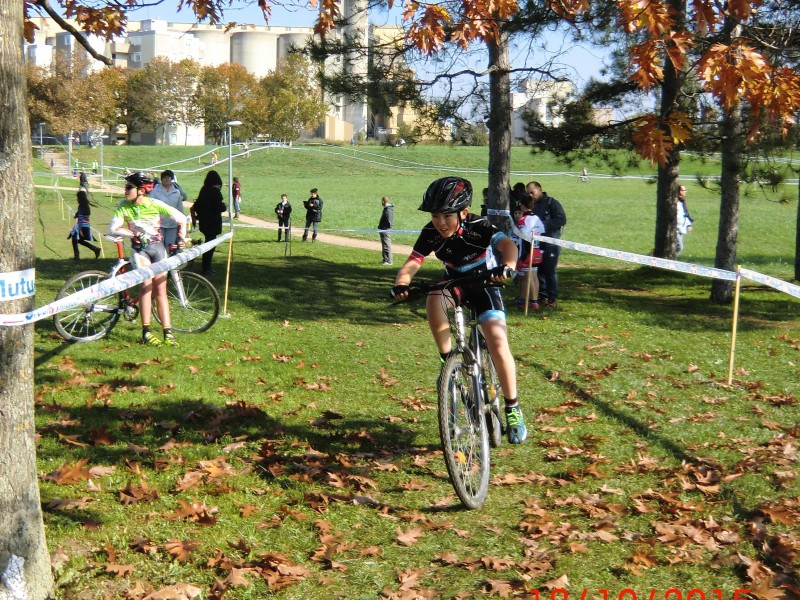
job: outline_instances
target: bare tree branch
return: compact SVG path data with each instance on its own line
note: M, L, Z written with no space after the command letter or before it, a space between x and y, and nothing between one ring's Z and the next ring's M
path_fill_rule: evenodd
M47 0L36 0L35 4L47 13L61 28L70 33L93 58L109 66L113 66L113 60L105 55L99 53L92 48L84 34L69 23L64 19L52 8Z

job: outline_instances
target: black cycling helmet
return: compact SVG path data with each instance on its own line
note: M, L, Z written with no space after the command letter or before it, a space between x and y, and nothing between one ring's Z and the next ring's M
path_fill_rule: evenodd
M148 192L152 190L155 182L147 173L139 171L131 174L125 177L125 181L130 184L135 186L137 188L142 188Z
M472 185L468 180L458 177L451 176L438 179L431 183L424 194L422 204L417 209L424 212L449 214L458 212L471 205L472 197Z

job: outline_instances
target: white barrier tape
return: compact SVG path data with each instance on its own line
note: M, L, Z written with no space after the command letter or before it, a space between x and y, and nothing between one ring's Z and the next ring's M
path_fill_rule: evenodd
M506 216L511 218L511 211L504 209L500 209L486 208L486 212L488 216ZM513 224L513 218L512 221Z
M340 232L363 233L374 233L378 234L382 233L397 234L420 234L420 229L409 230L393 229L388 230L374 229L329 229L331 228L324 229L320 228L318 233ZM295 229L305 229L302 227L295 227Z
M798 298L800 298L800 286L792 284L776 278L743 268L739 268L739 272L741 276L776 289Z
M178 267L207 251L233 236L233 232L229 232L213 240L191 248L174 256L145 267L141 267L113 278L106 279L86 289L57 301L51 303L27 313L0 315L0 326L13 326L31 323L47 318L64 310L70 309L122 291L140 283L157 275Z
M654 267L718 279L735 281L737 276L735 272L694 264L648 256L568 241L550 237L535 235L531 236L524 233L512 222L512 230L519 237L529 242L534 240L575 250L581 252L618 260Z

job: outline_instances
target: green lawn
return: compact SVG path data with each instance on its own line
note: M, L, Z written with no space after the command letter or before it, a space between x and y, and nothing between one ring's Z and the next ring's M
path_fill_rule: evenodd
M321 244L293 244L291 256L264 230L243 227L236 232L227 317L205 334L180 336L177 350L138 347L139 325L121 322L108 338L91 344L64 345L48 321L37 323L35 362L39 472L46 525L61 599L137 598L170 586L193 586L215 598L412 598L521 597L526 590L567 589L570 597L616 597L626 588L654 600L671 588L703 590L707 598L733 599L735 589L752 589L755 598L779 598L798 586L798 436L800 432L800 321L797 300L754 284L744 284L733 385L726 385L732 309L708 304L709 281L566 251L562 255L560 309L524 317L512 308L508 324L530 436L524 445L493 450L493 486L482 511L463 511L455 500L438 447L434 388L439 362L419 304L393 306L384 301L395 271L379 265L379 253ZM267 217L284 190L297 208L312 185L326 201L326 229L375 228L384 193L397 204L397 228L420 228L425 218L415 208L428 181L446 172L485 168L485 148L403 148L345 148L328 151L271 149L237 162L247 213ZM525 148L515 148L513 169L519 180L537 179L565 205L569 218L565 239L647 254L653 242L654 187L642 179L602 179L582 185L549 163L538 168ZM755 196L743 199L739 254L742 265L787 279L791 276L796 204L780 205ZM97 265L92 259L74 263L66 233L71 223L52 190L37 191L37 307L48 303L69 274ZM688 239L684 260L713 265L718 203L687 176L695 232ZM199 149L106 148L106 164L161 166ZM94 226L104 228L115 198L95 194ZM405 161L450 168L402 170L376 163L401 154ZM202 175L179 174L180 182L195 194ZM420 276L434 277L439 269L429 260ZM372 164L353 158L366 151L378 155ZM474 174L475 187L485 186L485 175Z

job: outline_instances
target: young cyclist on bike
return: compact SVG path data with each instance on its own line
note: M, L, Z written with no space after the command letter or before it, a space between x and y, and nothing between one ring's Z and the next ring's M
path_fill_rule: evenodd
M130 238L133 251L132 263L137 268L155 263L166 258L167 254L161 235L161 215L173 217L178 226L177 245L184 246L185 224L185 216L177 210L157 200L150 199L146 195L153 189L154 181L144 173L136 172L125 177L125 199L119 203L113 215L109 228L111 234ZM167 290L166 276L162 273L151 279L147 280L141 285L139 305L141 313L143 331L141 343L153 346L159 346L163 343L151 332L152 300L154 293L166 345L177 346L177 341L172 333Z
M518 254L517 245L502 232L489 223L487 219L470 213L468 209L472 200L472 185L468 180L457 177L445 177L431 183L418 210L431 213L432 219L423 229L410 256L398 272L392 293L397 301L408 297L409 285L428 255L432 253L445 264L445 277L449 279L488 271L487 254L490 246L496 257L513 270L516 265ZM517 444L526 440L527 432L517 397L515 362L508 343L505 309L499 288L465 284L455 289L464 298L468 298L475 308L492 358L497 370L504 397L509 442ZM436 292L428 295L426 307L429 325L442 359L446 358L451 349L449 319L441 296L451 292ZM505 276L499 275L491 279L496 282L506 280Z

